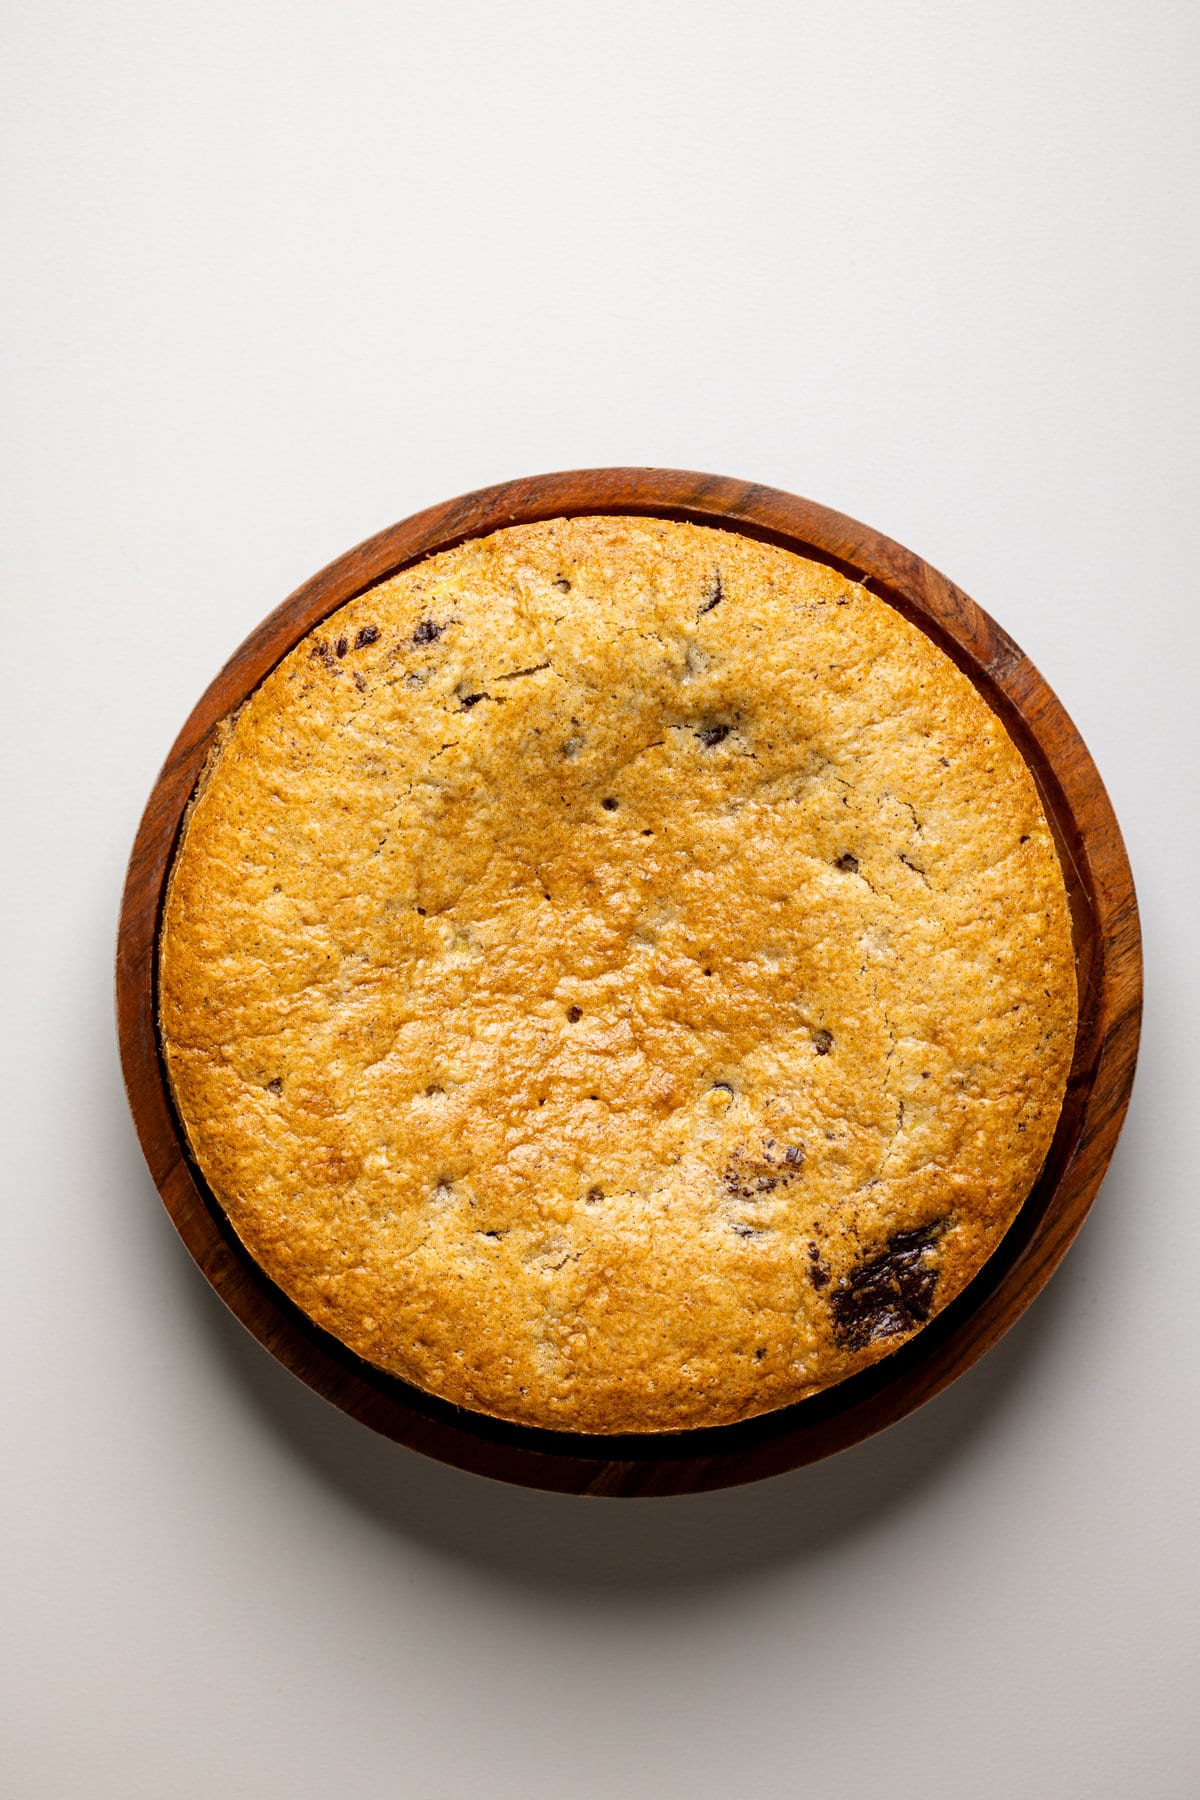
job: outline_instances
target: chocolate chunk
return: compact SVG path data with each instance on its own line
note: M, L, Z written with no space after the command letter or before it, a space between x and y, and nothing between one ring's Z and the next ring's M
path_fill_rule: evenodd
M267 1091L276 1096L280 1095L282 1091L282 1079L279 1077L274 1077L266 1085Z
M569 1022L573 1023L577 1022L582 1016L582 1010L577 1004L572 1004L567 1010L566 1016Z
M723 742L730 732L731 726L724 724L715 724L698 728L696 734L700 742L706 747L714 747Z
M594 1204L602 1201L605 1197L604 1190L598 1186L593 1186L587 1191L586 1199L589 1204Z
M488 697L485 693L481 692L471 694L462 696L460 702L461 710L468 711L482 700Z
M913 1253L919 1253L933 1244L944 1228L945 1221L937 1221L932 1224L894 1234L888 1241L888 1253L897 1256L907 1256Z
M830 1302L835 1339L844 1347L855 1351L882 1337L909 1331L930 1316L939 1271L928 1259L947 1221L942 1220L923 1227L892 1234L883 1253L863 1264L839 1284Z
M610 796L603 799L602 804L603 808L608 811L616 811L619 806L619 800Z
M356 635L354 647L359 650L377 641L380 635L379 627L369 624L360 628Z
M835 862L835 867L844 872L857 873L859 868L858 858L849 852L844 852L838 856Z
M444 628L430 619L424 619L418 623L412 635L412 642L417 645L424 645L434 642L441 634Z
M335 650L336 654L339 659L344 658L348 649L348 642L345 636L341 636L336 640Z
M916 1322L923 1322L929 1318L937 1279L937 1271L931 1266L919 1263L914 1266L905 1266L900 1269L897 1280L901 1296L910 1315Z
M791 1145L786 1148L784 1158L785 1164L795 1167L801 1164L803 1160L803 1147L798 1145Z
M834 1041L831 1033L827 1030L822 1028L813 1033L813 1044L816 1054L824 1056L830 1053Z
M698 617L702 617L719 605L724 596L720 572L718 568L714 580L707 592L704 603L700 609Z

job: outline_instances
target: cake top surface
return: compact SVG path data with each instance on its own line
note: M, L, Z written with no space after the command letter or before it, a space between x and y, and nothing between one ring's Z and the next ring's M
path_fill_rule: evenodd
M825 566L733 533L655 519L594 517L515 527L432 557L349 603L296 646L228 724L194 799L172 871L159 946L160 1026L172 1091L194 1158L249 1253L309 1316L370 1362L445 1400L520 1423L599 1433L673 1430L733 1421L819 1392L899 1346L961 1290L995 1248L1036 1178L1053 1135L1071 1059L1077 1005L1069 914L1057 853L1031 776L998 719L947 656L879 597Z

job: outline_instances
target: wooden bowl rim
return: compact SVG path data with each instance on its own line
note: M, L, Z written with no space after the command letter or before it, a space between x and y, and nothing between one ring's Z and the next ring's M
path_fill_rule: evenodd
M905 1416L968 1369L1025 1310L1048 1280L1083 1223L1117 1142L1135 1075L1142 993L1140 930L1131 870L1109 798L1079 734L1048 684L1003 630L946 577L892 540L829 508L770 487L690 471L614 468L561 472L500 483L421 511L351 549L295 591L254 630L208 687L178 736L151 792L131 853L117 937L116 994L121 1060L130 1106L149 1169L170 1216L197 1265L234 1314L277 1359L326 1399L386 1436L462 1469L541 1489L615 1497L713 1490L777 1474L846 1448ZM862 1374L812 1399L733 1425L674 1433L603 1437L515 1426L438 1401L364 1363L305 1317L248 1257L191 1161L167 1085L156 1026L156 947L166 879L186 808L218 726L307 632L337 608L399 570L453 545L509 525L586 514L635 514L687 520L769 541L837 567L867 585L921 627L961 666L1009 729L1037 780L1059 847L1075 922L1080 994L1079 1034L1062 1117L1045 1167L1010 1232L969 1288L911 1342Z

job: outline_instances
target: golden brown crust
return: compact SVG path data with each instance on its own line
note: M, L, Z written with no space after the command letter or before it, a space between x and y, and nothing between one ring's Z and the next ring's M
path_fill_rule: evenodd
M196 1160L249 1252L310 1316L371 1362L455 1403L520 1422L594 1432L669 1430L732 1421L813 1394L891 1351L967 1285L1007 1229L1046 1157L1069 1070L1077 1009L1069 917L1058 858L1030 774L999 722L949 659L883 602L828 568L730 533L651 519L593 518L518 527L439 555L348 604L285 659L238 715L193 807L172 874L160 947L160 1025L173 1092Z

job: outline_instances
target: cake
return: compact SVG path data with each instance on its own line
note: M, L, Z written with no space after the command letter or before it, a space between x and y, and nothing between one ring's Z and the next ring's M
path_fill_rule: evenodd
M1069 909L1055 846L1032 776L999 719L947 655L883 599L830 567L736 533L653 518L599 516L517 526L430 557L352 600L301 641L225 724L193 798L173 863L158 944L159 1028L172 1097L194 1162L247 1254L308 1318L369 1364L455 1406L524 1425L587 1433L653 1433L732 1423L828 1390L909 1341L973 1280L1012 1223L1047 1157L1071 1064L1077 1005Z

